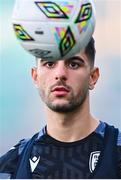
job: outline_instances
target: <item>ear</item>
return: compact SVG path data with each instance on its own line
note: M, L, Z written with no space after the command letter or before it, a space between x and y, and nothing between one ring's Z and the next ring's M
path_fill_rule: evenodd
M36 88L38 88L37 73L37 68L35 67L34 66L31 70L31 76L35 85Z
M99 68L96 67L92 69L90 75L89 84L89 88L90 90L94 89L95 85L96 84L99 77Z

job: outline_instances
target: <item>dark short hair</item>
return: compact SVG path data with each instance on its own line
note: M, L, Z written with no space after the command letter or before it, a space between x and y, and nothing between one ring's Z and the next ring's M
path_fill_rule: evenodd
M91 37L91 38L85 49L85 52L89 60L91 66L93 67L94 66L95 56L96 52L95 45L95 41L93 37Z

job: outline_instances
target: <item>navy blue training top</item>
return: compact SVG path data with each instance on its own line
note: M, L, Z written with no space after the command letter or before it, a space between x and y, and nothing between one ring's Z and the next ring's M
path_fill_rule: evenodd
M29 158L25 160L24 158L22 163L26 165L27 163L27 173L22 169L24 165L20 166L19 158L25 150L27 145L28 140L22 140L13 148L6 154L0 158L0 178L16 178L17 176L22 179L26 176L30 176L27 178L40 179L74 179L96 178L101 177L95 169L99 166L100 171L99 173L102 174L103 179L103 171L107 174L104 178L121 178L121 133L118 132L115 142L113 142L113 139L107 139L111 135L111 131L107 132L107 134L105 137L106 127L106 123L100 122L99 126L97 127L95 131L85 138L81 140L74 142L69 143L65 142L61 142L55 139L48 135L45 127L35 136L33 144L31 149ZM112 159L107 157L108 152L113 154ZM16 175L19 168L20 176ZM114 155L111 149L115 149ZM104 155L104 149L106 149L105 151L105 157ZM110 170L112 167L112 174ZM115 148L111 148L112 145ZM108 171L107 167L110 167ZM104 169L107 169L106 173ZM115 169L115 172L113 172L113 169ZM114 137L115 140L115 134Z

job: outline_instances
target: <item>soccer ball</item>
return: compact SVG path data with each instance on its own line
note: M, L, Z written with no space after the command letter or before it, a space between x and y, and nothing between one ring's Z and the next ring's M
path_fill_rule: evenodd
M95 0L16 0L14 9L13 14L12 21L14 30L17 37L20 41L20 43L24 49L25 49L36 57L47 60L53 60L55 61L61 59L69 58L77 53L87 45L94 31L95 27L95 10L93 2Z

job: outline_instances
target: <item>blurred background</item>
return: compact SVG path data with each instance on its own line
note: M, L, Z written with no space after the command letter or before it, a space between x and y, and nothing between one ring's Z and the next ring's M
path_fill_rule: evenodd
M35 64L34 57L28 54L19 44L14 34L11 23L11 18L14 2L14 0L0 0L0 68L0 156L7 151L21 139L30 137L38 131L45 123L46 118L44 114L43 104L42 103L31 79L31 67ZM96 29L94 35L96 42L97 55L96 56L96 64L100 69L100 78L96 86L95 90L91 91L91 110L94 116L101 120L106 122L112 124L121 129L121 0L95 0L97 19Z

